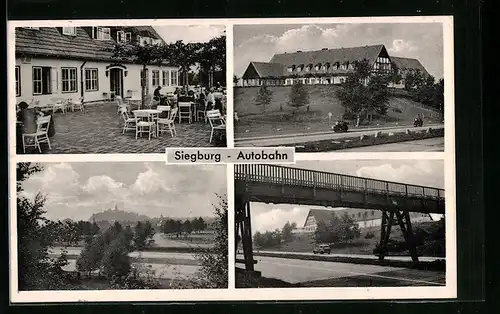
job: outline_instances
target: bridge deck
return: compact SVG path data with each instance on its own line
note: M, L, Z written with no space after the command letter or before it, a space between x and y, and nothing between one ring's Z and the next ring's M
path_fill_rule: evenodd
M235 165L235 181L247 184L266 184L270 186L292 186L309 189L315 191L314 195L326 195L316 191L336 191L345 192L362 193L365 197L364 201L366 202L366 195L375 195L384 196L387 200L390 198L395 201L399 201L403 199L421 202L423 208L427 204L434 204L429 208L420 210L413 207L413 211L444 213L444 203L445 193L443 189L432 187L414 185L402 183L371 179L340 174L272 165L250 164L244 164L240 165ZM265 192L259 192L264 199L272 198L272 196L266 197ZM269 194L273 190L269 188ZM292 193L300 194L296 191Z

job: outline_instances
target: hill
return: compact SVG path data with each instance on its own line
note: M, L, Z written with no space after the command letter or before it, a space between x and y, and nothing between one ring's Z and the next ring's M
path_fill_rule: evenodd
M264 114L260 106L255 105L255 100L259 87L238 87L234 89L234 104L239 120L235 125L235 137L241 137L262 136L279 134L312 132L317 131L329 131L334 121L342 117L345 111L335 94L341 86L323 85L305 85L309 93L310 106L308 112L306 107L302 108L302 113L292 118L290 108L287 104L292 86L272 86L268 87L273 93L272 101L267 107ZM388 104L389 108L387 116L375 117L368 126L387 125L410 125L417 114L423 114L425 123L438 123L442 122L442 117L438 112L412 100L406 97L399 91L397 96L391 97ZM332 112L332 121L328 120L328 112Z
M137 213L129 212L117 209L109 209L98 213L94 213L89 219L89 221L105 221L112 222L116 221L121 222L135 222L142 221L151 220L151 217Z

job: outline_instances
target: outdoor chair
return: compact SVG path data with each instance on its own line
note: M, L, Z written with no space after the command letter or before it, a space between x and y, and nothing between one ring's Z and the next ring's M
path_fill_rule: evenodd
M136 127L136 139L138 139L138 135L143 133L147 133L148 135L148 139L151 140L151 137L152 133L154 137L155 132L155 123L152 118L152 114L151 116L148 112L134 111L134 115Z
M200 106L198 110L197 111L197 120L204 119L205 123L207 122L206 113L208 109L207 106L208 106L206 101L205 100L203 105L198 105Z
M158 128L158 132L160 135L162 131L170 131L172 137L176 136L176 131L174 123L178 110L178 108L175 108L170 111L169 112L168 118L160 118L157 120Z
M84 111L84 99L85 98L81 97L76 101L70 100L70 104L72 111L78 110L83 111Z
M122 134L123 132L123 135L126 131L131 130L136 130L136 119L132 118L128 115L128 110L127 112L126 108L121 108L120 111L120 113L123 119L124 123Z
M68 100L66 99L61 99L59 100L54 100L53 109L54 112L58 111L58 110L64 113L67 111L68 104Z
M36 122L37 126L36 132L28 134L23 134L22 138L23 148L23 152L26 153L26 147L34 147L38 148L39 152L42 152L40 145L40 143L47 143L51 150L50 140L49 139L48 132L50 124L51 116L48 116L43 116L38 118ZM32 140L32 144L28 143L28 139Z
M117 113L120 113L121 110L119 109L124 108L128 111L128 107L127 104L124 103L122 97L120 96L116 96L116 101L118 110Z
M206 115L210 123L211 127L211 131L210 138L209 142L212 143L213 135L216 130L223 131L227 130L226 129L226 124L219 110L209 110L211 111L207 111Z
M192 103L190 102L178 102L178 104L177 108L179 109L178 113L179 115L179 123L181 123L182 119L187 118L190 124L192 121L192 114L193 116L192 109Z

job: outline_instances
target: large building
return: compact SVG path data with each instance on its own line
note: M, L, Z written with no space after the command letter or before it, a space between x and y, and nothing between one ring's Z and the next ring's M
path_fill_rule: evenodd
M397 57L390 56L387 51L384 45L369 46L331 49L325 48L315 51L299 51L291 53L287 53L275 54L269 62L250 62L242 77L242 82L243 86L277 85L292 85L298 81L304 84L340 84L345 81L348 72L354 70L354 63L366 59L371 67L373 72L382 71L390 71L392 67L392 63L395 64L403 79L401 83L393 87L404 87L404 78L407 73L412 71L419 70L424 74L428 76L428 73L421 63L416 59Z
M346 213L357 223L359 228L361 229L380 226L381 222L382 212L378 210L356 209L347 208L347 209L334 210L320 209L310 209L304 223L303 227L296 229L293 233L315 233L317 226L320 221L328 224L332 217L332 213L334 213L336 217L341 217ZM410 213L412 223L432 220L430 216L418 213Z
M17 102L38 100L42 103L49 102L54 98L75 99L83 97L86 102L109 99L116 95L127 97L140 98L141 92L141 85L142 65L133 63L131 59L118 59L113 57L113 49L116 43L159 44L164 42L154 28L149 26L131 27L118 27L96 26L94 27L16 27L15 32L15 89ZM178 86L179 82L178 66L171 66L149 65L145 74L147 78L147 89L150 94L157 85L165 86L167 91Z

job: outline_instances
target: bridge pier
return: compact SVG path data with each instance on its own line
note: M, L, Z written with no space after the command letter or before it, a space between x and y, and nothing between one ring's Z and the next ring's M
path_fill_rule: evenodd
M253 247L252 242L251 222L250 213L250 203L246 197L239 195L235 195L235 231L237 238L235 242L237 252L238 243L240 239L242 244L243 248L245 267L246 271L254 271Z
M388 241L389 241L391 230L394 223L398 224L400 228L411 256L413 262L417 263L419 262L410 218L409 212L400 210L397 210L388 212L387 210L383 210L382 213L381 229L380 244L379 260L383 260L387 252Z

